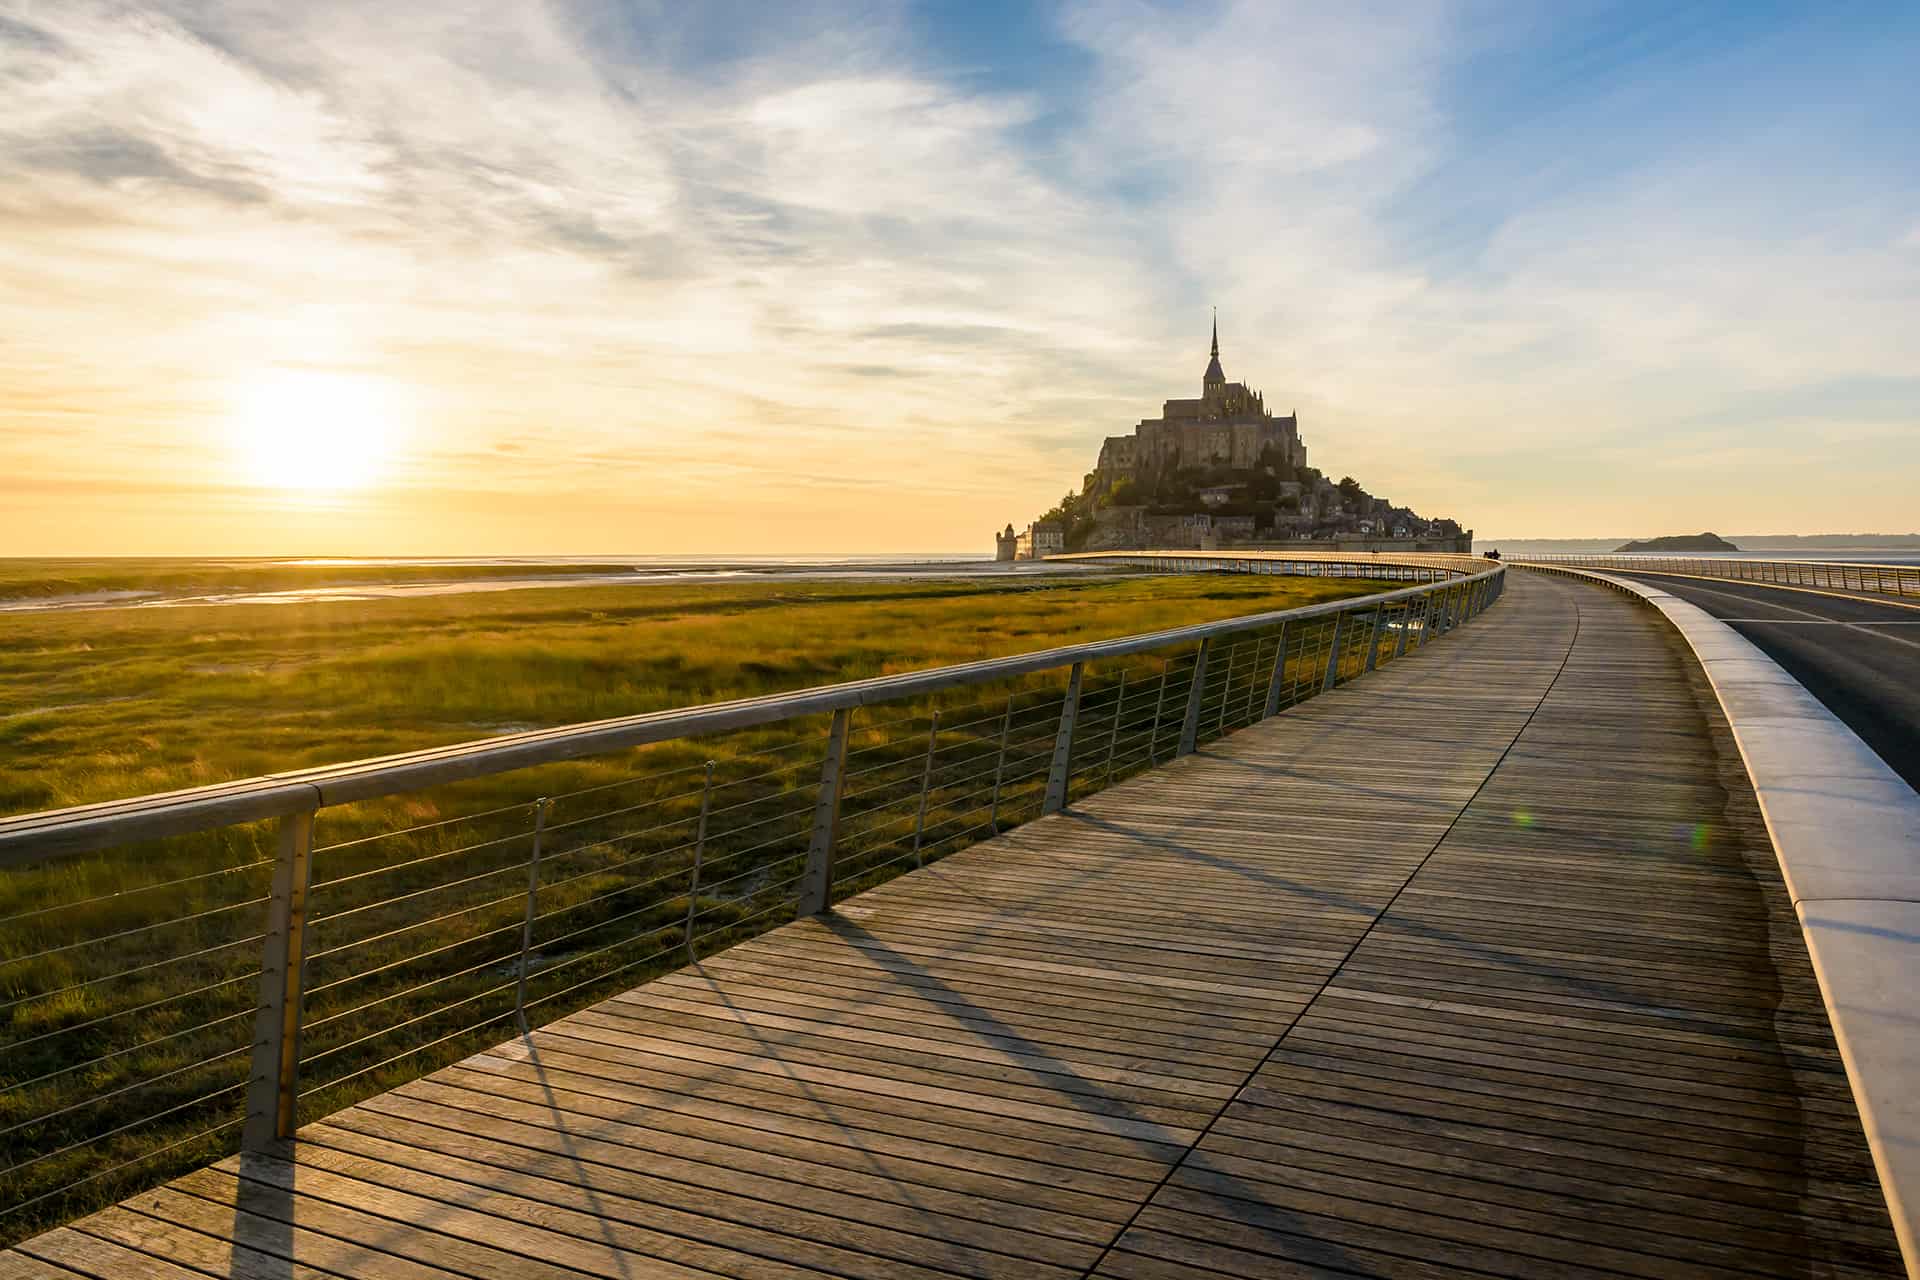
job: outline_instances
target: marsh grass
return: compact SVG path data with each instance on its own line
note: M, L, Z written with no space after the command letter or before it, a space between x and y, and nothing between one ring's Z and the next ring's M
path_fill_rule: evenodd
M17 811L125 796L549 725L760 694L1304 604L1390 586L1353 580L1207 577L1098 580L1034 587L967 582L689 586L532 592L365 603L32 616L10 620L0 648L0 806ZM820 776L827 718L809 717L710 738L682 740L325 810L315 823L300 1114L308 1120L537 1025L792 918ZM257 823L9 871L0 882L0 1238L15 1238L232 1150L242 1116L275 833ZM849 745L835 896L858 891L1038 814L1062 702L1062 671L856 713ZM1072 765L1075 796L1169 757L1192 678L1190 650L1088 666ZM1208 675L1203 737L1255 720L1275 658L1271 635L1248 635ZM1318 683L1324 633L1295 627L1284 663L1290 700Z

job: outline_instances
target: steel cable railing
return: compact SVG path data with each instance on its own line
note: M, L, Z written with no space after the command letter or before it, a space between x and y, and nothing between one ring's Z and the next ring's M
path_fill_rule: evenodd
M1394 592L1009 658L577 728L0 822L0 1170L0 1237L17 1235L74 1208L232 1149L266 1147L292 1132L298 1109L314 1116L496 1042L505 1029L584 1005L1092 794L1410 652L1498 597L1503 571L1457 562L1321 567L1413 582ZM623 753L624 777L606 781L609 754ZM1268 572L1262 561L1235 557L1233 572Z
M1671 556L1639 554L1592 555L1555 554L1519 557L1513 562L1736 581L1913 599L1920 598L1920 564L1882 564L1811 560L1762 559L1757 557Z

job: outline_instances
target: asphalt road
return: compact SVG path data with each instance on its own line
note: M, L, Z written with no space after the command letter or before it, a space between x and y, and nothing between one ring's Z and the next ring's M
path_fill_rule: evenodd
M1748 583L1708 581L1662 575L1630 573L1621 575L1657 585L1727 622L1796 677L1915 789L1920 791L1920 608L1883 604Z

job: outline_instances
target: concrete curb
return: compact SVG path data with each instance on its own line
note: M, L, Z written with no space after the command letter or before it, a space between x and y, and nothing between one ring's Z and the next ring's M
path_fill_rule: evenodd
M1607 573L1530 563L1525 568L1596 582L1643 600L1666 616L1691 646L1722 706L1749 774L1807 945L1910 1277L1920 1280L1920 796L1815 697L1748 640L1703 610L1656 587Z

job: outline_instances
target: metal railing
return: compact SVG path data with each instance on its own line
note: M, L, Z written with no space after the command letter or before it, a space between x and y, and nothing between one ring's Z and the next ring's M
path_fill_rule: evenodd
M554 729L0 821L0 1238L11 1238L234 1149L268 1149L310 1119L497 1042L512 1029L558 1016L1036 817L1418 650L1497 599L1504 571L1458 557L1454 567L1368 561L1371 570L1426 580L1391 592L979 662Z
M1797 560L1767 560L1751 558L1680 557L1648 555L1567 555L1517 556L1512 563L1648 573L1783 585L1920 599L1920 565L1903 565Z
M1423 581L1464 573L1482 573L1489 562L1483 558L1463 553L1432 552L1428 553L1324 553L1277 550L1162 550L1115 550L1069 553L1045 557L1050 561L1092 562L1165 572L1224 571L1271 575L1364 577L1378 579Z

